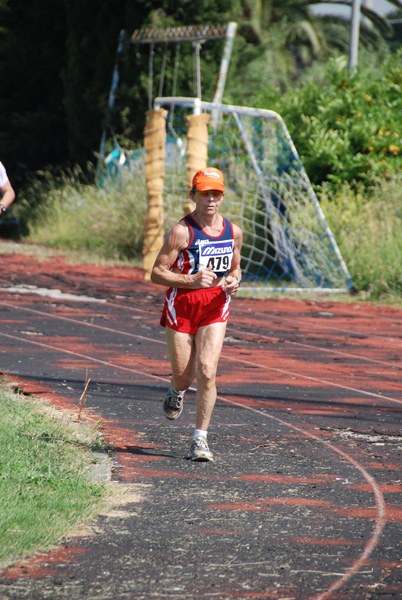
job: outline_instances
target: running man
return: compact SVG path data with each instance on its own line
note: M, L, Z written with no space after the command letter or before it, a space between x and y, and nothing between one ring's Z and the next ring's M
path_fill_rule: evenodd
M184 394L196 377L197 381L195 430L189 457L195 461L214 461L213 455L208 446L207 433L216 400L216 373L225 335L231 297L237 293L241 281L240 255L242 240L242 230L218 213L225 195L224 180L221 170L209 167L196 172L189 195L195 204L195 210L174 226L168 235L153 267L150 281L168 288L160 322L165 329L172 370L172 378L163 406L165 416L171 420L177 419L182 412Z

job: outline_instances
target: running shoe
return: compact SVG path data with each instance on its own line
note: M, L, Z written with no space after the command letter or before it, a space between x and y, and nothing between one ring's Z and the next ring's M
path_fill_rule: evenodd
M199 436L194 440L193 440L191 445L190 452L190 457L192 461L215 461L212 453L209 449L207 441L204 436Z
M163 404L163 408L165 415L167 419L172 420L177 419L180 415L183 409L183 403L184 391L176 392L171 385L170 385Z

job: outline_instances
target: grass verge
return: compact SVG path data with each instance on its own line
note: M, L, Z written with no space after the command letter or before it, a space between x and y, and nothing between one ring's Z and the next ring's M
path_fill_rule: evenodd
M103 443L98 426L72 420L67 411L54 410L41 401L34 401L18 394L12 394L4 385L0 383L0 408L2 416L0 427L0 564L4 566L32 552L46 551L81 522L94 516L99 510L106 492L106 484L93 482L88 475L97 460L94 451L102 449Z

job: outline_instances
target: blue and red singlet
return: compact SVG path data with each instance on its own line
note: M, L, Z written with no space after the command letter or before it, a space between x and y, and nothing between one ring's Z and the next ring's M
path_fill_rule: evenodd
M223 286L216 287L191 290L192 289L168 288L161 319L161 325L186 333L195 334L199 328L216 322L225 322L229 315L229 309L230 297ZM180 252L172 268L177 268L182 274L194 274L201 270L211 266L214 273L219 277L224 277L230 268L233 256L234 246L233 228L231 222L222 216L224 228L220 235L216 237L207 235L191 215L187 215L183 219L189 227L190 239L188 246Z
M212 271L219 277L224 277L230 267L233 255L234 244L232 223L224 217L222 217L224 226L222 233L216 237L206 234L197 222L189 214L182 219L188 226L190 234L190 240L187 248L181 251L173 267L179 269L182 274L196 274L199 270L212 266Z

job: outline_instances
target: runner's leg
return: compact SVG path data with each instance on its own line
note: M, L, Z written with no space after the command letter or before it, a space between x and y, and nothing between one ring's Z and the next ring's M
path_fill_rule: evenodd
M186 333L178 332L166 326L165 331L172 371L171 385L177 392L187 390L191 385L194 379L195 374L196 354L194 339L194 335Z
M202 430L207 431L215 404L217 392L216 389L216 373L226 331L226 322L218 322L199 328L195 336L195 343L197 350L197 368L196 372L197 378L196 409L196 428Z

